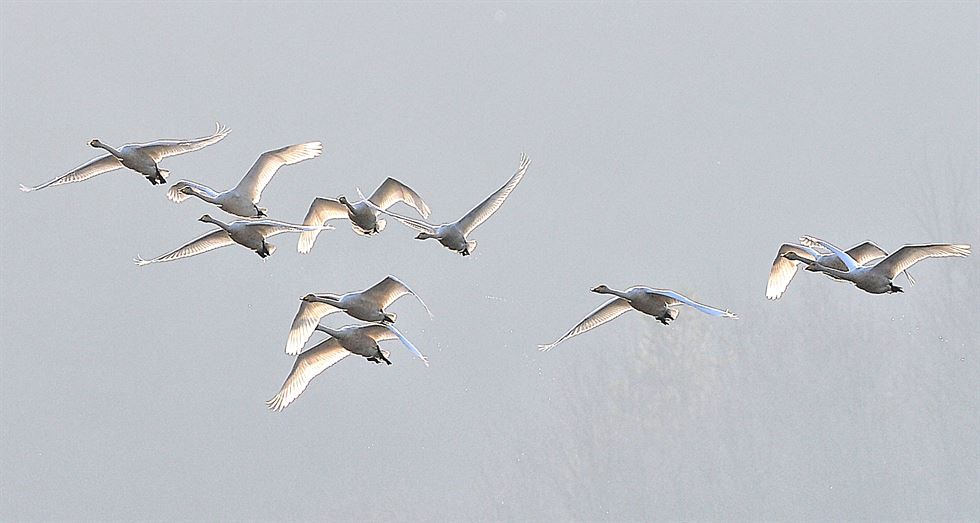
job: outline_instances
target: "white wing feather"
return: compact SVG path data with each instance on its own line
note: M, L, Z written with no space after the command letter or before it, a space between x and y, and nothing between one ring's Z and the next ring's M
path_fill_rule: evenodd
M633 308L628 301L622 298L614 298L598 307L571 329L553 343L538 346L538 350L545 351L550 350L563 341L593 329L612 320Z
M171 252L149 260L145 260L137 256L134 260L137 265L141 266L152 263L171 261L196 255L236 243L224 229L219 229L205 234L202 236Z
M456 222L464 236L468 236L473 230L484 222L498 210L509 195L523 178L530 164L530 159L524 154L522 154L519 168L507 183L470 211L464 216Z
M293 164L319 156L322 151L322 144L317 141L283 147L262 153L233 191L249 198L255 203L259 202L262 191L272 178L280 167Z
M343 359L351 353L342 347L337 339L329 338L301 354L297 357L292 369L278 393L272 398L266 402L269 409L275 411L281 411L301 395L313 379L325 370Z

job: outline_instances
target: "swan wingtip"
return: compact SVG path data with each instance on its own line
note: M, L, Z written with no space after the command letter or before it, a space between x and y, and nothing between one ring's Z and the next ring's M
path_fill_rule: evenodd
M19 184L19 189L23 192L30 192L36 190L36 188L29 187L22 184Z

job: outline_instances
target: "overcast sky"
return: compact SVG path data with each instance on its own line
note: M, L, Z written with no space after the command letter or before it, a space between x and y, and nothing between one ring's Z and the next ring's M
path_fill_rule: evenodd
M0 17L0 519L317 520L471 520L980 519L980 326L980 258L928 260L911 269L918 282L903 294L873 296L815 274L800 274L778 302L765 300L765 280L779 244L809 233L846 246L869 239L890 251L908 242L980 243L980 17L977 3L832 3L484 4L468 5L269 3L2 3ZM379 236L364 238L338 220L307 256L296 253L296 236L277 236L278 252L264 260L237 245L174 263L137 267L131 259L160 255L209 230L199 215L228 216L195 198L178 205L133 171L116 171L85 182L23 194L16 187L48 181L99 153L86 144L95 137L110 144L207 135L218 120L234 130L223 142L164 162L172 181L191 178L221 190L234 186L261 152L297 142L323 141L322 157L282 169L262 196L272 218L300 222L313 198L372 191L388 175L402 180L427 199L435 222L455 220L506 181L526 151L534 163L500 211L473 234L480 247L466 259L394 222ZM400 328L432 361L429 369L394 342L390 367L351 357L324 373L282 414L265 409L293 365L282 349L301 295L364 289L389 273L420 293L436 317L407 299L392 305ZM601 283L620 289L635 285L669 288L741 315L736 323L685 310L668 328L635 311L546 353L537 352L604 300L588 290ZM355 321L335 314L324 321L335 328Z

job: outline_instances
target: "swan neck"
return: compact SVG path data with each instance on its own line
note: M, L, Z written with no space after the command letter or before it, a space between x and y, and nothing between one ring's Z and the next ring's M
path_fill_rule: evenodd
M96 146L103 149L107 151L114 156L121 159L123 155L119 151L108 145L101 142L97 142Z
M598 293L615 295L615 296L626 299L629 299L626 293L622 291L615 290L613 289L608 288L602 289L597 291Z
M325 333L335 338L341 338L341 332L318 324L315 329Z
M218 226L226 231L230 231L229 226L226 224L220 221L209 216L207 218L202 220L208 223L211 223Z
M201 191L197 188L191 186L190 189L192 194L197 197L209 203L214 204L219 204L217 198L214 198Z
M840 279L848 280L852 280L853 273L849 271L841 271L815 262L809 265L812 269L831 275Z

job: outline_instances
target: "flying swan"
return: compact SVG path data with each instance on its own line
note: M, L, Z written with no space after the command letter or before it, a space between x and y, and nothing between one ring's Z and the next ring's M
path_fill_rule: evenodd
M507 183L470 211L464 216L455 222L436 225L397 214L377 207L367 200L374 208L396 219L409 227L421 231L415 239L423 240L433 238L452 251L458 252L465 256L471 254L476 247L476 241L466 239L468 235L497 211L524 176L530 164L530 160L526 155L522 154L519 168Z
M357 354L373 362L391 364L388 358L389 353L379 348L378 342L389 340L398 339L428 366L428 360L396 329L390 325L373 324L365 326L346 326L337 331L317 324L316 329L332 336L304 352L297 357L292 369L278 393L271 399L266 402L269 409L275 411L281 411L300 396L314 378L328 368L351 354Z
M549 351L563 341L593 329L612 320L627 311L633 309L652 316L666 326L677 317L679 312L675 307L679 305L687 305L712 316L739 319L736 315L726 310L717 309L694 301L675 291L664 289L652 289L647 287L635 286L623 291L612 290L605 285L598 285L591 292L618 296L599 307L553 343L538 346L539 351Z
M432 318L431 311L417 294L397 278L389 275L382 281L365 290L346 293L342 295L330 294L308 294L302 298L300 307L293 321L285 349L286 354L296 355L311 336L319 321L324 317L333 313L342 311L357 319L371 322L394 323L397 315L384 311L390 304L402 297L409 294L416 298Z
M370 197L351 202L344 195L334 199L317 197L312 203L304 220L304 225L321 225L332 219L348 218L352 223L352 227L356 234L366 236L375 234L385 229L386 221L378 217L380 212L375 208L385 210L399 202L403 202L417 211L423 218L427 218L431 210L418 193L398 180L389 177L380 185ZM298 251L305 254L311 250L319 231L301 233L298 244Z
M152 263L171 261L196 255L237 243L254 251L262 258L269 256L275 251L275 246L266 242L267 237L289 232L300 232L312 229L311 227L287 223L269 219L253 220L238 220L226 224L205 214L198 221L215 224L220 228L210 232L171 252L149 260L145 260L138 256L134 260L137 265L141 266ZM332 229L331 225L316 227L323 229Z
M844 264L833 252L822 252L815 249L825 250L818 245L810 246L784 243L780 247L772 265L767 285L766 295L767 299L774 300L780 298L795 275L802 262L783 256L789 252L794 252L797 256L815 261L824 266L840 270L847 270ZM866 241L847 250L847 254L862 264L885 257L889 254L873 243ZM820 272L808 264L804 264L804 270L815 272ZM908 272L904 271L909 282L914 285L915 281Z
M20 186L21 190L27 192L54 186L83 181L103 173L125 167L144 175L154 185L166 183L165 178L170 172L159 168L158 162L167 157L174 156L198 150L218 142L230 133L230 129L217 124L215 133L206 137L184 140L161 140L140 144L125 144L117 150L103 143L97 139L93 139L89 144L93 147L105 149L109 154L97 157L59 177L35 187Z
M257 206L263 190L272 179L280 167L315 158L321 154L323 145L319 142L311 142L283 147L262 153L246 174L235 187L220 193L202 183L186 180L180 180L169 188L167 195L172 202L179 203L192 196L217 206L227 213L248 218L265 217L268 210Z
M844 271L823 265L817 261L807 259L791 251L782 255L788 259L802 262L817 271L822 272L836 279L850 282L862 290L874 294L903 292L902 288L894 285L893 280L898 274L923 259L935 257L964 257L970 254L971 245L959 244L941 244L905 245L874 265L865 265L858 262L846 253L830 243L811 236L803 236L800 241L806 245L821 245L835 254L844 264L848 270Z

